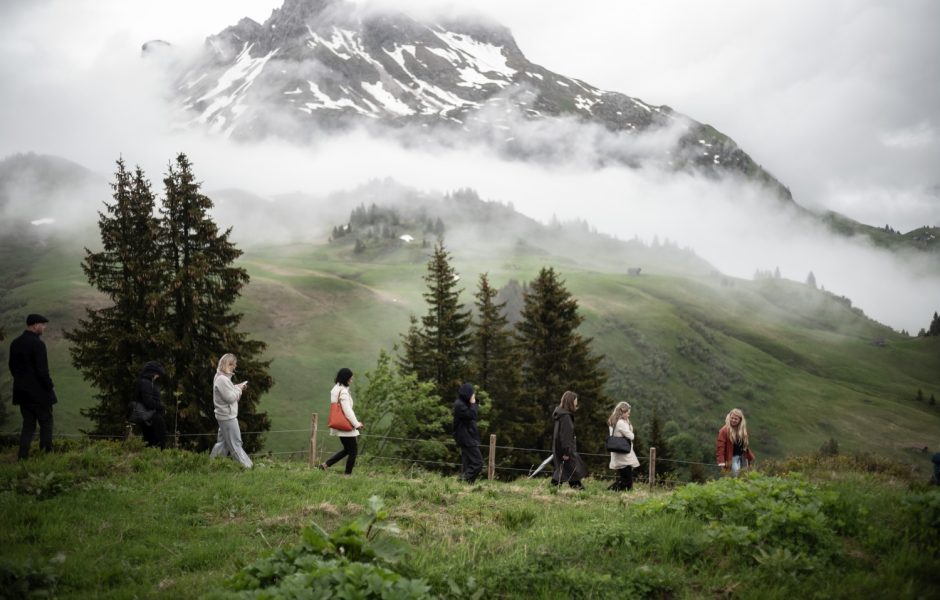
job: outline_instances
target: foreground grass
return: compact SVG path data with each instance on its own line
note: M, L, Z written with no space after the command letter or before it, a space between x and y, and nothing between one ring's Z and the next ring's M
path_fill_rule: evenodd
M278 549L297 545L302 527L314 522L329 532L366 511L371 495L381 497L411 550L400 570L429 584L435 596L467 597L474 591L485 597L843 597L937 598L940 583L940 492L885 474L863 474L849 469L850 463L790 462L778 466L779 476L761 475L745 481L727 480L666 492L618 494L606 491L602 482L589 480L587 492L551 491L545 481L485 482L467 487L453 479L417 470L390 470L365 461L351 477L311 470L301 463L261 461L249 472L229 461L176 451L157 452L132 444L92 443L18 464L9 450L0 455L0 596L24 597L27 588L65 598L198 597L221 589L239 570ZM815 470L814 483L792 472L802 465Z

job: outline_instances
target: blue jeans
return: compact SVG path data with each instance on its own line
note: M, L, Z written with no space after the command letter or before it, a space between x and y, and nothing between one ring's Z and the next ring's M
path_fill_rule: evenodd
M741 470L748 468L748 462L745 456L733 456L731 464L732 476L738 476Z

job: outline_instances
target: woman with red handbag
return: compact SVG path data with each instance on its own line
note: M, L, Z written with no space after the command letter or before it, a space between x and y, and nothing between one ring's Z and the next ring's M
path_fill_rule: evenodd
M354 467L358 451L356 438L360 435L359 430L363 428L363 424L357 420L353 407L353 400L348 388L354 375L349 368L343 368L338 371L335 380L335 384L331 391L331 403L328 423L330 430L330 435L339 437L344 448L331 456L326 462L319 465L320 470L325 470L346 456L345 475L351 474Z

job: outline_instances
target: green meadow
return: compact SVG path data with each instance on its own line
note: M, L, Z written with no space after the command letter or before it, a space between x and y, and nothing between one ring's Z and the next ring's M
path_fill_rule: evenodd
M699 269L682 274L666 265L632 277L617 267L624 260L584 261L518 246L508 252L451 252L464 289L463 301L470 305L479 274L486 272L495 286L530 280L542 266L552 266L561 274L585 318L580 331L593 339L594 352L603 355L610 397L630 401L641 432L655 406L668 436L677 442L676 459L708 462L712 452L714 436L731 406L744 408L758 460L814 451L832 438L847 452L867 452L907 462L924 475L923 454L912 449L940 447L940 407L915 400L917 390L940 396L940 338L910 338L869 319L848 302L804 284L782 279L740 280ZM325 414L333 375L343 365L362 375L374 367L380 349L392 351L412 314L422 315L427 250L415 245L377 246L358 256L348 242L248 248L240 261L252 278L236 308L244 314L243 328L266 343L275 385L260 404L271 416L273 431L266 436L266 449L277 453L306 450L311 412ZM89 424L78 412L94 402L94 392L71 365L61 330L73 327L85 306L100 306L104 300L87 285L80 270L81 248L52 243L29 252L3 301L2 316L8 334L17 335L22 313L40 309L54 321L45 337L60 401L56 409L56 433L76 435ZM602 443L604 424L579 423L579 439L589 448ZM19 425L15 414L5 429L9 433ZM7 391L10 379L4 369L0 383Z
M937 598L940 585L940 492L913 478L906 466L873 457L793 458L780 462L766 461L760 473L668 489L637 485L632 492L607 492L604 482L588 477L585 491L551 488L546 480L482 481L472 486L413 467L390 467L365 455L351 476L309 469L305 463L261 458L249 472L231 461L175 450L144 449L137 439L125 443L73 441L55 453L17 464L13 450L0 452L0 597L5 598L439 598ZM371 531L371 505L378 500L397 531ZM368 527L349 525L364 518Z

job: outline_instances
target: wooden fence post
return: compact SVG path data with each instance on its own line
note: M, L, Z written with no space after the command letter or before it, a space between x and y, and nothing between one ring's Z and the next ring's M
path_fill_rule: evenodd
M487 475L488 480L495 480L495 466L496 444L496 435L491 433L489 440L488 474Z
M312 413L311 418L311 426L310 443L308 463L311 468L317 467L316 456L316 445L318 422L318 413Z
M650 489L653 490L655 486L656 466L656 447L651 447L649 451L649 481Z

